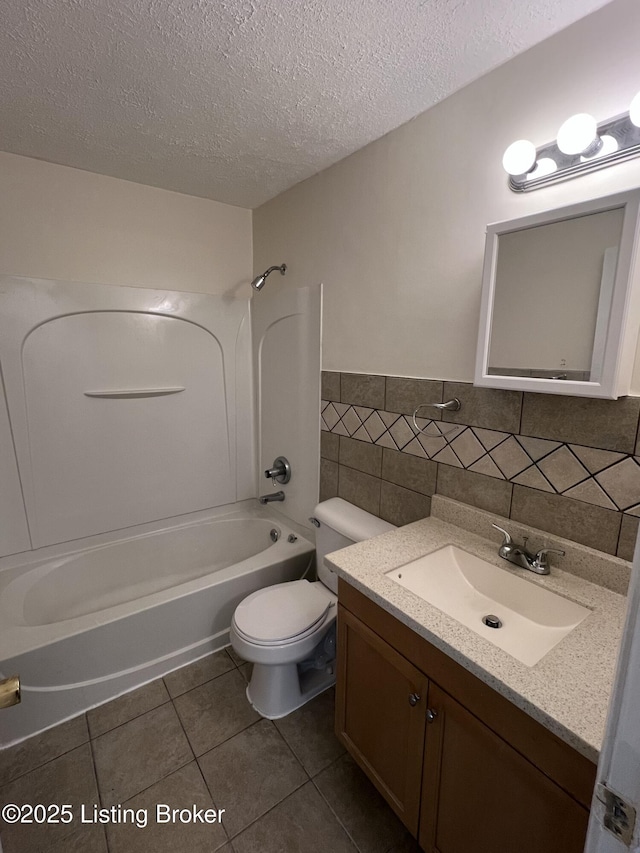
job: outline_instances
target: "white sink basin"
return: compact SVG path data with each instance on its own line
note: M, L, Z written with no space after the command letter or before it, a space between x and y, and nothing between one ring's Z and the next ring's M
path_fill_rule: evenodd
M590 614L590 610L548 590L527 581L508 570L501 569L453 545L447 546L387 573L388 577L490 641L528 666L533 666L548 652ZM494 628L483 623L483 618L490 615L497 617L502 626ZM524 571L514 566L513 572Z

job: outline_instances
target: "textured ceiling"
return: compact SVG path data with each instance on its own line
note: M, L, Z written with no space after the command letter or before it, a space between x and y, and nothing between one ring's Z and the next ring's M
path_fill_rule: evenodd
M3 0L0 15L0 149L251 208L388 132L502 62L606 4L605 0L158 0Z

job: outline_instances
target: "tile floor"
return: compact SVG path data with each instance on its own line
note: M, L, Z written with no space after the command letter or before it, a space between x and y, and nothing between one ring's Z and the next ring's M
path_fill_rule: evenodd
M260 718L251 708L244 693L250 666L237 658L230 649L216 653L10 749L0 753L0 804L49 803L72 804L74 821L53 826L0 824L3 853L210 853L404 853L413 853L420 849L333 735L334 691L329 690L294 713L274 723ZM173 808L225 809L221 824L157 824L156 803L168 804ZM89 820L94 809L120 805L148 818L143 828L134 823L84 824L79 820L81 803Z

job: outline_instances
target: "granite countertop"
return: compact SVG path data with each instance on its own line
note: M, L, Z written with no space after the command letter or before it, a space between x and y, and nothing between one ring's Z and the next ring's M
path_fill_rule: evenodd
M623 592L629 577L629 563L583 546L516 524L510 520L438 496L433 500L431 517L332 553L326 560L339 576L405 624L593 761L597 762L604 734L608 704L615 674L616 659L626 613L626 598ZM526 665L389 578L385 573L451 543L509 572L516 572L524 581L543 586L592 610L590 615L533 667ZM549 576L539 576L513 566L496 555L501 536L490 527L492 521L506 527L519 540L523 530L531 536L529 548L558 547L567 550L567 557L558 559Z

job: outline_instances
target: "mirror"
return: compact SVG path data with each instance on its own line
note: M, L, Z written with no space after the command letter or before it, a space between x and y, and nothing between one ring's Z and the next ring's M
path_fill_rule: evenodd
M640 191L633 191L487 227L480 325L474 384L488 387L614 398L628 393L639 326L638 287L633 287L634 259L637 246L638 214Z

